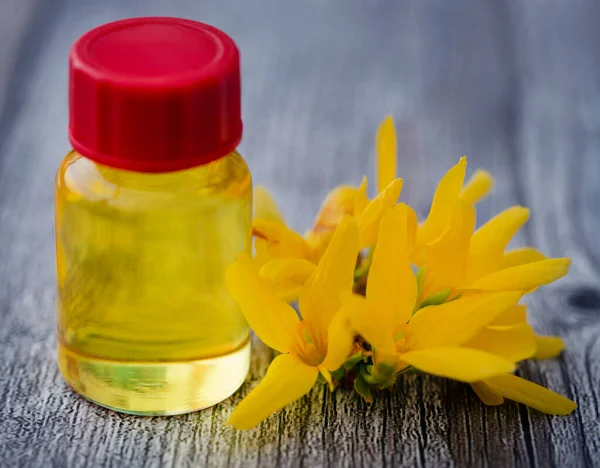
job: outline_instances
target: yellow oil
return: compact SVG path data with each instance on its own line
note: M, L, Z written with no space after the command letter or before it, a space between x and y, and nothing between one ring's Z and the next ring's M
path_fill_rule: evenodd
M57 295L59 366L66 381L83 396L101 405L127 413L157 415L185 413L213 405L229 396L241 385L248 371L250 353L249 330L241 312L227 291L224 279L225 270L241 251L250 251L251 213L251 176L242 158L236 151L209 164L183 171L157 174L137 173L105 167L71 151L63 161L56 178L56 240L58 291Z

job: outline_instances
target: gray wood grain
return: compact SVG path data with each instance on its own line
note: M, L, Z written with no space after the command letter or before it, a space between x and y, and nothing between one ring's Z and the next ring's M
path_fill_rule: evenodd
M34 13L35 2L29 1L22 2L17 0L3 0L4 2L1 7L0 22L0 53L0 109L4 110L7 96L7 92L10 87L9 81L14 75L12 72L17 61L27 59L19 54L23 50L21 45L26 42L26 35L31 27L30 23L35 16Z
M182 1L0 0L4 47L0 56L0 96L6 96L0 124L0 466L367 466L600 466L600 182L600 27L600 4L592 0L439 1L327 0ZM352 393L318 388L253 431L238 432L223 425L234 405L256 385L274 355L256 341L249 380L233 398L209 410L173 418L139 418L106 411L75 396L62 382L55 363L55 333L52 186L55 168L67 150L67 52L74 38L95 25L122 17L157 14L189 17L215 24L235 37L242 51L245 135L241 149L249 161L256 182L268 185L275 193L294 228L305 229L327 189L339 182L359 182L363 173L373 174L373 139L376 126L386 112L394 114L399 134L399 170L407 182L402 197L424 215L437 180L462 154L468 154L470 168L485 167L498 178L494 196L481 205L480 221L515 202L533 208L533 217L517 242L535 244L549 254L574 258L572 272L565 280L536 292L530 302L530 317L538 331L563 335L569 347L562 359L523 365L520 374L575 399L581 408L569 417L553 418L510 403L498 408L485 408L465 385L433 377L407 376L396 389L367 406ZM20 14L7 19L15 5L23 5Z

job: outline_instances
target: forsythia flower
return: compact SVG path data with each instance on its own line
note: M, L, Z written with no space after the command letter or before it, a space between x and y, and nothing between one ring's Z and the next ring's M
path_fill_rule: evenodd
M271 364L263 381L242 401L229 418L228 423L239 429L247 429L253 427L274 412L309 392L316 382L319 373L333 387L332 373L344 363L352 347L354 338L343 316L339 314L339 297L342 292L351 292L353 281L353 270L359 247L359 232L355 220L346 218L339 226L321 260L300 294L299 300L300 320L292 307L277 297L272 287L258 275L255 265L247 258L241 257L231 265L227 272L228 287L241 308L249 324L260 338L270 347L282 353Z
M463 187L466 171L467 162L466 157L462 157L457 164L448 171L440 181L434 195L427 219L416 228L416 219L409 218L409 233L414 230L415 241L414 245L409 244L411 251L411 260L416 264L423 264L423 249L428 245L436 241L448 231L452 224L453 218L457 215L456 211L459 204L471 208L489 192L493 185L493 179L490 174L482 170L477 170L467 184Z
M536 249L527 247L505 252L508 243L529 218L529 209L517 206L511 207L498 215L473 233L475 225L475 210L473 204L491 188L492 178L484 172L477 172L467 186L463 188L467 159L462 157L458 164L451 168L438 184L427 220L417 228L415 244L411 251L411 261L422 268L420 300L445 291L449 293L468 290L483 291L503 291L510 290L528 292L541 285L549 283L565 275L570 264L569 258L548 259Z
M317 245L289 228L281 221L261 219L255 217L253 221L253 235L259 239L266 240L267 244L259 244L257 251L257 257L264 256L266 260L273 258L289 257L296 258L302 258L317 261L324 249L316 249ZM365 198L365 204L356 205L350 214L355 217L359 230L361 248L373 245L376 240L380 220L385 211L395 205L400 195L402 187L402 179L395 179L371 201ZM332 232L337 226L337 222L325 229Z
M509 398L550 414L568 414L578 406L574 402L545 388L512 374L518 363L526 359L544 359L557 356L565 346L558 336L537 336L527 321L525 306L517 304L522 296L565 275L571 262L566 258L547 258L531 246L506 251L509 242L529 218L529 210L519 206L508 208L475 231L475 204L489 192L494 182L489 173L478 170L465 185L466 163L465 156L443 176L435 192L427 218L419 224L415 211L403 203L397 204L403 180L396 178L396 136L392 120L388 116L378 129L376 141L378 195L369 201L366 177L360 186L342 185L334 188L327 196L310 230L302 235L288 228L271 195L262 187L256 188L253 227L255 257L241 256L227 271L227 285L254 331L267 345L283 354L275 358L262 382L236 408L228 422L241 430L251 428L277 410L308 393L320 376L333 389L338 382L349 384L367 401L372 400L372 392L393 386L403 372L419 371L469 383L484 404L497 405ZM301 319L287 302L297 299Z
M510 360L519 361L530 358L545 359L557 356L564 349L564 344L560 338L551 336L535 336L533 330L526 322L526 311L525 306L517 306L507 310L486 327L473 339L466 346L487 351ZM488 405L499 405L507 398L520 402L545 413L561 415L571 413L576 407L576 403L543 387L513 375L507 374L471 384L472 388L484 403Z
M371 344L374 356L371 373L362 376L366 384L387 386L396 379L394 375L410 366L424 372L470 383L486 403L492 401L497 405L504 397L522 402L546 412L557 414L566 414L574 409L573 402L544 388L509 374L515 367L514 363L531 356L536 352L532 329L526 324L506 327L492 326L493 322L508 311L514 316L514 306L521 296L520 292L485 292L438 305L429 306L414 312L418 293L416 281L409 263L406 234L406 207L400 204L383 218L366 289L366 297L347 295L343 301L342 310L358 333Z
M315 219L313 227L309 233L316 236L321 232L334 230L345 215L355 216L361 212L368 203L367 190L367 180L364 176L360 187L345 185L339 186L330 191ZM395 129L391 117L387 116L379 127L376 136L376 148L377 194L382 193L396 178L396 138Z
M423 256L422 299L443 290L456 291L505 291L510 290L528 292L542 285L552 282L566 274L571 260L566 258L547 259L539 251L527 247L505 252L506 247L518 230L529 218L529 210L519 206L509 208L492 219L473 233L475 222L475 213L473 207L458 201L454 211L454 215L446 232L434 241L423 247Z
M350 216L356 219L359 230L360 249L372 246L376 242L380 221L385 212L396 204L402 189L402 179L395 178L396 144L395 133L392 120L388 117L379 128L376 143L378 163L378 195L371 201L367 196L367 180L365 176L360 186L341 185L333 189L327 196L315 219L313 228L303 236L287 226L272 197L264 187L257 187L255 192L253 230L256 263L261 266L260 275L275 286L278 296L288 301L296 299L302 285L311 274L327 246L336 228L345 216Z
M365 298L357 295L348 295L344 298L342 310L358 333L371 344L374 354L374 373L380 363L387 369L392 365L397 372L411 366L426 372L468 382L472 382L511 371L515 368L512 362L480 350L461 347L505 310L515 305L521 297L521 293L509 292L477 295L459 299L437 306L430 306L417 311L414 315L418 291L417 284L408 259L406 232L406 206L401 204L384 216L369 275Z
M402 188L402 179L398 179L396 173L396 135L392 119L388 115L379 127L376 136L376 166L378 195L371 202L367 196L367 180L364 176L360 186L341 185L332 189L326 197L311 229L303 236L289 228L270 193L260 185L255 191L253 229L256 263L267 268L260 271L261 276L276 286L279 297L289 301L296 299L301 286L311 273L327 245L335 229L344 216L356 217L360 230L361 248L370 247L375 243L381 218L397 201ZM434 198L428 218L421 226L417 227L417 216L412 208L407 207L409 237L407 242L415 260L426 244L442 235L449 227L456 204L460 202L474 205L490 191L494 181L486 171L478 170L463 188L466 168L466 158L461 158L460 162L442 179ZM369 263L368 257L356 273L358 278L367 271ZM274 264L265 266L274 259Z

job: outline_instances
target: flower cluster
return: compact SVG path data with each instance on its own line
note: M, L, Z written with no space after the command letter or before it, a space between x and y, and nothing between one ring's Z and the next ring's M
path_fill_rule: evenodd
M486 171L477 171L465 185L466 161L464 157L440 180L427 218L420 224L414 210L399 200L403 180L396 178L396 138L392 119L388 116L378 129L376 141L378 195L369 201L366 177L359 186L338 186L328 194L312 228L302 236L288 227L269 193L263 188L256 189L253 228L255 256L242 255L228 268L227 285L255 333L270 347L281 353L274 359L261 383L240 403L227 422L240 430L252 428L277 410L308 393L317 382L327 383L332 390L339 385L352 386L367 402L372 400L374 392L398 385L401 374L416 371L467 382L486 405L500 405L506 397L549 414L568 414L576 408L575 402L513 374L518 362L531 358L556 357L565 346L559 337L536 335L526 320L526 307L518 303L524 295L567 274L570 259L546 257L536 249L528 247L505 251L512 237L529 218L529 210L519 206L508 208L475 231L475 204L490 191L494 181ZM297 301L297 310L289 304Z

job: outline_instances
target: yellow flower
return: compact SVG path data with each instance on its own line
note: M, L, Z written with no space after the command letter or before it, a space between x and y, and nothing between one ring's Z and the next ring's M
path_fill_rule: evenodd
M277 296L271 285L260 277L253 262L247 257L241 257L229 267L226 278L230 292L241 308L250 326L265 344L281 353L271 364L264 379L238 406L230 416L228 423L239 429L248 429L255 426L271 414L308 393L315 383L320 373L332 387L333 383L330 372L339 368L345 361L352 347L354 338L345 317L339 314L341 293L351 291L353 283L353 273L359 246L359 231L355 220L346 217L339 226L318 265L300 293L299 302L300 319L293 308Z
M362 213L369 202L367 195L367 180L364 176L361 185L357 187L350 185L340 185L331 190L325 199L315 219L311 233L316 234L334 229L344 216L348 215L357 217ZM396 179L396 163L397 159L396 148L396 135L392 117L387 115L377 130L375 145L376 152L377 193L381 195ZM374 244L375 239L371 239Z
M369 202L367 195L367 178L363 177L361 184L358 187L350 185L340 185L333 188L326 196L314 220L312 229L308 232L316 233L334 230L345 216L357 217L364 209Z
M312 229L308 230L303 236L288 227L273 198L263 186L255 188L253 229L255 261L261 268L260 275L275 286L279 297L289 301L296 299L300 289L312 271L310 265L318 263L329 243L335 230L344 217L349 216L355 218L359 229L360 250L372 246L376 243L381 217L397 203L402 187L402 179L396 178L396 138L392 119L388 116L378 129L376 141L378 186L378 195L371 201L367 196L367 180L365 176L360 186L340 185L329 192L316 216Z
M365 298L347 293L342 299L342 313L346 315L353 327L374 349L373 381L383 385L396 373L410 366L428 373L467 382L474 382L511 372L515 367L512 361L478 349L468 348L464 346L497 317L517 303L521 296L520 292L505 292L485 293L457 299L441 305L426 307L413 314L418 294L417 283L408 259L407 234L407 210L405 204L400 204L383 217L368 279Z
M515 362L534 357L538 359L554 357L558 355L564 347L564 343L560 338L552 336L535 336L533 331L526 321L526 311L525 306L519 305L504 312L465 345L465 347L482 350ZM507 374L471 383L472 388L484 403L488 405L497 405L502 404L505 398L520 402L540 411L550 414L563 415L572 412L577 406L573 401L548 389L511 374Z
M301 288L316 266L332 238L336 225L330 228L317 231L309 231L305 237L288 227L280 216L273 216L278 212L274 201L261 186L261 205L255 209L258 214L270 213L268 219L257 218L253 220L253 233L256 264L260 267L260 276L273 284L279 297L289 302L296 299ZM384 213L395 205L399 197L402 186L402 179L394 179L385 190L358 212L353 212L359 232L359 245L361 250L374 244L377 238L380 220Z
M429 241L421 246L419 266L424 268L421 285L420 299L423 300L444 290L453 292L470 291L515 291L530 292L539 286L555 281L567 273L570 263L569 258L558 258L548 259L537 250L527 247L505 252L510 240L529 218L529 210L519 206L512 207L499 214L474 232L475 220L475 211L472 205L458 198L454 205L451 218L443 221L448 224L443 233L431 236L420 229L416 236L426 236Z
M466 171L467 159L463 156L457 164L450 169L440 181L434 195L428 218L416 228L416 216L409 220L409 230L416 230L416 237L414 245L408 244L411 251L411 259L415 264L420 265L424 262L424 249L429 245L437 241L451 228L453 220L457 215L458 205L461 204L471 208L480 200L487 195L493 186L493 178L489 173L483 170L477 170L463 188Z
M317 216L314 228L305 237L289 228L281 218L277 218L272 215L267 219L257 217L266 210L262 207L254 209L257 213L253 220L253 235L256 239L255 244L256 253L259 263L263 264L275 258L302 258L317 262L332 235L342 218L349 215L355 218L359 229L360 248L372 246L376 241L380 221L383 214L397 203L402 187L402 179L394 179L377 197L370 201L366 198L364 203L353 205L351 210L342 209L343 199L347 194L345 186L339 187L329 194L323 207ZM259 187L262 193L262 203L272 207L276 206L271 198L263 187ZM362 186L366 191L366 178ZM335 202L329 203L331 197L335 198ZM355 190L364 190L360 188Z
M403 184L402 179L395 178L370 202L366 196L367 178L363 178L361 186L355 189L349 186L341 186L334 189L327 197L315 220L314 226L307 237L314 239L319 236L325 235L335 229L342 218L347 215L355 217L359 228L361 249L374 245L377 239L380 221L383 215L397 203ZM360 201L353 203L345 203L351 194Z
M536 337L526 321L525 307L515 305L521 296L519 292L483 292L440 305L426 307L413 314L417 293L417 285L408 260L407 243L406 228L407 219L406 208L401 204L384 216L367 284L366 298L347 295L343 301L342 310L358 333L372 345L374 352L373 383L385 386L395 373L409 366L428 373L471 383L472 387L486 404L501 404L506 397L550 414L568 414L577 407L574 402L545 388L511 374L516 362L532 357L548 357L564 348L559 337Z
M300 288L311 272L310 263L316 264L323 254L337 226L346 215L356 218L360 233L360 250L375 245L382 216L397 203L402 187L402 180L396 177L396 135L392 118L388 115L378 128L376 138L376 168L378 195L371 201L367 196L367 180L365 176L360 186L340 185L329 192L315 218L313 227L302 236L287 226L273 198L263 186L255 188L253 229L255 260L259 266L264 266L277 258L276 264L260 271L261 276L275 285L279 296L289 301L296 299ZM476 171L470 181L463 187L466 168L466 158L462 158L456 166L451 169L441 181L434 197L428 219L419 227L413 208L407 207L408 244L413 262L421 265L425 247L448 231L458 202L473 205L486 195L493 185L493 178L485 171Z

